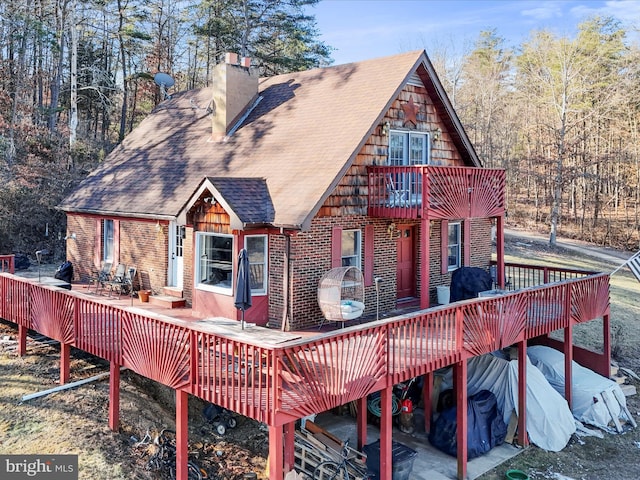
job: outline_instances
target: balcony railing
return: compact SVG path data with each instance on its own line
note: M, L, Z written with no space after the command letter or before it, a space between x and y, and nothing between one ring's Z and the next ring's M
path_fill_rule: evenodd
M609 276L605 274L589 275L528 288L493 297L468 300L274 345L211 332L195 321L185 321L131 307L117 306L81 293L48 286L6 273L0 273L0 318L46 335L51 338L93 354L178 390L183 390L228 409L271 425L279 425L359 399L381 389L468 358L486 353L578 323L600 318L609 313ZM529 272L531 278L538 269L534 266ZM518 266L524 278L525 266ZM566 279L572 272L565 269Z
M420 218L439 219L462 218L487 218L503 215L505 206L504 201L505 171L501 169L490 169L467 167L422 166L368 167L368 212L370 216L393 218Z

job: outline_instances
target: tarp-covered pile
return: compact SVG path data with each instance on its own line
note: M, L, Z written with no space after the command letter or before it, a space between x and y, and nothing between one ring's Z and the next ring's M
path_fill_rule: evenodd
M616 418L621 418L622 409L626 408L626 400L623 392L617 383L586 368L573 361L572 366L572 411L575 418L582 422L604 429L608 429L608 424ZM528 355L531 361L543 374L556 391L563 395L565 391L565 358L563 353L552 348L544 346L533 346L528 348Z
M527 360L527 396L526 400L527 412L527 430L531 442L541 448L551 451L560 451L566 446L576 427L574 419L566 401L547 381L541 371ZM508 360L501 356L501 351L468 359L468 396L473 395L483 390L489 390L495 395L499 410L502 414L504 422L508 424L512 411L518 412L518 360ZM452 387L452 374L450 370L443 380L443 389Z

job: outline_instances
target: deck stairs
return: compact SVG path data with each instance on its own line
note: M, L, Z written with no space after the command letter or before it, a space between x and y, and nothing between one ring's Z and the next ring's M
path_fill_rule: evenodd
M158 295L151 295L149 298L149 303L171 309L185 307L186 301L183 297L183 290L173 287L166 286L162 288L162 293Z

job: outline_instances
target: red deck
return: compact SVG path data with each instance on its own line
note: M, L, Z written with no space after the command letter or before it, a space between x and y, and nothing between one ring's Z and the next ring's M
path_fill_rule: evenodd
M515 344L526 349L526 340L563 328L568 339L573 324L604 318L604 353L594 354L573 347L573 356L600 373L609 369L608 321L609 309L609 275L509 264L506 277L511 279L511 287L523 289L500 296L469 300L326 333L274 332L275 338L265 340L264 332L255 326L242 331L239 324L220 319L183 319L171 317L174 311L167 309L167 315L147 311L137 306L117 305L107 299L45 285L7 273L0 273L0 317L18 325L22 333L30 328L62 343L61 381L68 381L68 359L65 367L64 357L72 346L110 361L113 372L123 366L184 393L190 393L228 409L278 428L304 416L365 398L371 393L382 390L383 398L393 385L448 365L464 365L463 360ZM561 281L539 285L552 279ZM280 455L271 462L283 460Z

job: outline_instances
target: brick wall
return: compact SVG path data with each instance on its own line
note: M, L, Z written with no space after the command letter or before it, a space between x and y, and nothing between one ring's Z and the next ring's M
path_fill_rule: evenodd
M488 268L491 260L493 249L491 238L491 233L492 219L471 219L471 238L470 266ZM441 275L441 224L439 221L432 222L430 245L431 254L430 263L430 304L436 304L437 286L449 286L451 282L451 272Z
M310 230L291 237L290 274L290 319L292 329L314 327L321 323L323 316L317 301L317 295L319 282L324 273L331 269L331 236L334 225L346 229L359 229L362 233L362 248L364 248L364 228L369 224L374 224L374 276L383 278L380 290L380 313L386 312L395 308L396 290L395 286L396 282L395 272L396 252L395 238L391 239L386 230L388 221L380 219L370 219L364 216L353 215L337 218L324 217L314 219ZM271 264L270 316L275 324L280 324L284 299L276 293L275 285L281 284L283 265L275 262L281 254L273 254ZM365 287L365 316L373 316L376 312L376 296L375 285ZM285 242L272 237L271 250L274 253L278 250L284 251ZM271 317L279 312L280 316L276 318ZM361 257L364 262L364 253L362 249Z
M155 293L161 292L162 287L167 286L168 253L168 225L144 221L120 221L120 262L137 267L137 280L136 284L145 289L150 289Z
M114 218L114 221L119 222L119 238L114 240L118 243L119 258L114 259L114 264L121 263L137 268L136 289L141 283L142 288L158 291L167 284L168 252L168 241L167 237L168 225L149 221L119 220ZM67 228L68 236L75 232L76 240L67 240L67 259L73 263L74 269L74 281L86 283L100 265L95 265L96 251L100 249L101 241L98 225L103 219L97 216L83 216L70 213L67 217Z

